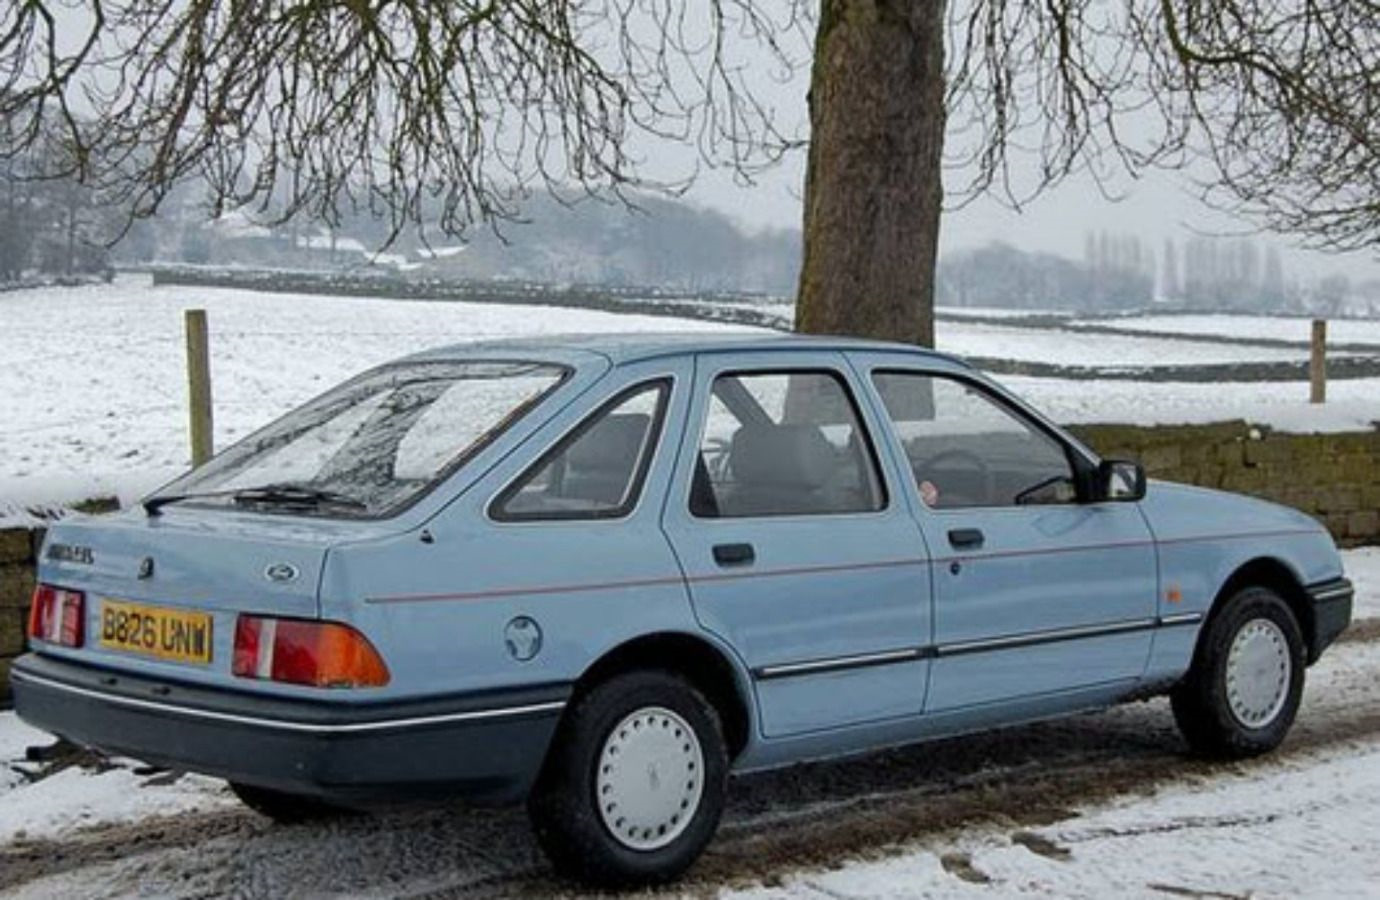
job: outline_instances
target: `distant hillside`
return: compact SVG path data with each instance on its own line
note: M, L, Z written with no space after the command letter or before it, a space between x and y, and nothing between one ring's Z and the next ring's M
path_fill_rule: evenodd
M651 195L636 196L634 207L588 200L566 205L544 194L532 197L522 208L522 221L502 223L497 231L478 226L463 242L434 233L427 243L408 233L381 254L375 250L386 237L377 222L364 217L344 221L333 230L318 224L264 225L241 213L231 213L214 222L205 222L193 204L169 204L169 211L150 221L138 223L116 252L119 263L166 262L202 265L337 270L380 268L439 278L470 280L495 279L618 286L647 285L692 292L729 290L789 295L794 292L799 263L800 232L787 230L747 233L722 213Z

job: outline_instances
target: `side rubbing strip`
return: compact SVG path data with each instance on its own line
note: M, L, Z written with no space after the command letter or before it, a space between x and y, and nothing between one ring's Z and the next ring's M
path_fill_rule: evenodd
M827 658L766 666L753 670L754 677L761 680L827 673L859 668L1009 649L1017 649L1052 643L1153 630L1157 628L1190 625L1202 621L1204 615L1198 611L1154 618L1139 619L1101 625L1076 627L1004 636L993 638L851 656Z
M840 671L851 669L908 662L927 658L932 655L931 648L908 648L899 650L843 657L837 657L767 666L755 670L754 675L761 680L766 680L801 675Z
M936 653L940 657L982 652L1001 649L1012 649L1073 640L1134 632L1154 628L1159 622L1154 619L1144 619L1102 625L1067 628L1005 636L995 638L951 643L939 646Z

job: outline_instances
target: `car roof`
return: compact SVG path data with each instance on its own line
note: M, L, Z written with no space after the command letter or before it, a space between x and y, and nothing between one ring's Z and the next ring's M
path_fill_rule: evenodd
M832 336L818 336L760 330L724 331L560 334L544 336L481 341L436 348L408 357L409 361L455 360L498 356L543 359L591 354L603 357L616 366L664 357L705 353L799 350L876 351L905 353L967 366L961 359L929 349L903 343Z

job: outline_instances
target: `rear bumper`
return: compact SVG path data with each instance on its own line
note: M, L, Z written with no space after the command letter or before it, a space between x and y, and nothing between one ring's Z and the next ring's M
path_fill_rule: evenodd
M1344 577L1308 586L1306 590L1313 604L1314 616L1313 642L1309 649L1309 661L1315 661L1321 654L1351 623L1354 594L1354 588L1351 582Z
M159 765L298 794L341 800L367 800L457 794L493 803L523 798L535 779L571 688L555 685L471 694L436 700L361 704L308 700L287 700L166 682L29 654L16 661L11 674L16 712L28 723L83 745Z

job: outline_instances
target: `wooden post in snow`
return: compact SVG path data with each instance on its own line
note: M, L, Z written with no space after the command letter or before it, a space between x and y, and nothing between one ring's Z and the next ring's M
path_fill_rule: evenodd
M185 328L188 377L189 423L192 463L194 467L202 465L213 456L213 422L207 320L205 310L188 308L185 312Z
M1326 396L1326 320L1316 319L1312 321L1310 363L1309 369L1310 379L1310 402L1314 404L1324 404Z

